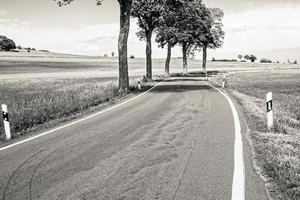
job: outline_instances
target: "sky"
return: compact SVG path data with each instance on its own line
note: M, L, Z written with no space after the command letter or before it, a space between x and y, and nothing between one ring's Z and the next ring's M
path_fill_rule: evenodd
M119 29L119 6L117 0L104 0L103 5L96 6L96 0L75 0L71 5L64 7L58 7L53 0L0 0L0 35L4 35L14 40L19 45L26 47L33 47L37 49L44 49L56 52L90 55L98 55L111 54L111 52L117 52L117 41ZM209 58L237 58L237 54L253 54L260 58L268 58L283 61L296 59L300 60L300 0L203 0L208 7L218 7L224 10L225 16L223 20L225 33L226 33L223 48L209 52ZM137 38L135 34L138 29L135 19L132 19L129 40L129 55L135 55L135 57L145 57L145 43ZM159 49L155 43L153 45L153 57L160 58L165 57L166 53L166 49ZM173 57L181 57L181 51L179 47L173 49ZM196 55L200 56L201 52Z

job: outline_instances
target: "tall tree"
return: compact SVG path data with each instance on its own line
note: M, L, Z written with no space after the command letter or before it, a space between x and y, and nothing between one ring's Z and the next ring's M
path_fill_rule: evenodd
M127 47L127 46L130 27L130 13L132 6L132 1L134 0L118 0L120 7L120 29L118 42L119 62L119 89L125 91L129 90L128 62ZM57 2L59 6L63 6L68 4L75 0L53 0ZM101 4L103 0L96 0L97 4L98 5L102 5Z
M163 10L161 14L159 25L156 31L156 41L159 45L159 47L163 48L167 45L167 55L165 65L165 76L168 77L170 76L170 65L172 49L177 43L178 41L176 35L176 29L175 27L177 19L177 15L178 9L182 6L182 2L179 0L166 0L164 9Z
M205 6L201 0L185 0L181 9L179 9L175 27L176 29L176 34L178 41L182 48L183 60L183 73L185 74L189 73L187 69L188 65L187 59L189 55L193 54L196 49L197 44L199 44L202 37L203 37L204 31L209 24L207 18L208 17L207 10Z
M209 12L205 14L209 15L207 18L207 22L211 24L205 27L205 32L201 38L199 44L202 48L203 54L202 64L202 68L203 72L206 72L207 58L207 49L210 48L214 49L216 48L220 48L223 44L224 37L225 33L223 30L222 17L223 19L224 14L222 10L218 8L209 8L208 10Z
M147 79L151 80L152 78L152 39L153 31L158 27L159 23L159 19L163 10L164 4L165 1L161 0L133 0L132 9L132 13L131 11L132 16L137 18L137 23L140 29L140 30L137 34L137 35L141 40L145 40L146 42L146 75Z

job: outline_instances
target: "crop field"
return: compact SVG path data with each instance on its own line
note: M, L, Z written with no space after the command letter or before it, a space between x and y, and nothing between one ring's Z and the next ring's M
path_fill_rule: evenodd
M257 170L268 180L268 188L274 199L300 199L300 69L296 70L276 70L260 72L244 73L234 73L228 76L228 83L227 87L236 98L245 110L246 118L250 131L248 136L253 145L254 149ZM267 132L266 125L266 115L265 94L271 91L273 92L274 120L274 130ZM215 80L215 82L220 84L221 78Z

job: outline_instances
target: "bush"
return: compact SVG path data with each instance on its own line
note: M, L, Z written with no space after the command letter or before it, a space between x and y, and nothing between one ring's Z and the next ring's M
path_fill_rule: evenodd
M132 55L131 54L130 59L135 59L135 57L136 56Z
M2 36L0 34L0 50L9 51L12 49L15 49L16 47L16 46L13 40L6 38L8 37Z

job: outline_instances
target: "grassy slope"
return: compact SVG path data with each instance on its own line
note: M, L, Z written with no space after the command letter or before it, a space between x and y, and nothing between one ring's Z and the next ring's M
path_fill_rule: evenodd
M33 52L29 53L21 53L1 52L0 57L0 77L0 104L7 104L9 109L10 119L13 136L15 137L20 134L25 133L42 125L47 127L47 124L52 125L68 119L73 116L85 112L90 108L118 98L125 95L118 92L117 81L117 77L114 76L108 77L95 76L93 71L85 76L81 76L86 69L96 68L102 70L106 68L110 68L116 59L106 60L99 58L78 56L62 54ZM0 123L0 142L4 140L4 136L3 123ZM78 76L66 78L68 74L78 70ZM136 86L135 76L131 77L131 86ZM42 74L49 74L46 78L33 75L35 74ZM62 75L58 77L53 76L53 72ZM22 74L16 78L12 77L17 74ZM13 76L8 80L6 76ZM111 70L116 72L116 69Z
M241 105L245 108L246 117L250 130L250 140L253 145L255 154L255 159L259 168L260 173L269 180L267 187L274 199L300 199L300 70L294 71L274 71L251 73L239 73L228 76L228 88L237 99ZM275 119L274 131L266 131L265 94L270 91L273 91ZM219 78L214 81L220 84L221 79Z

